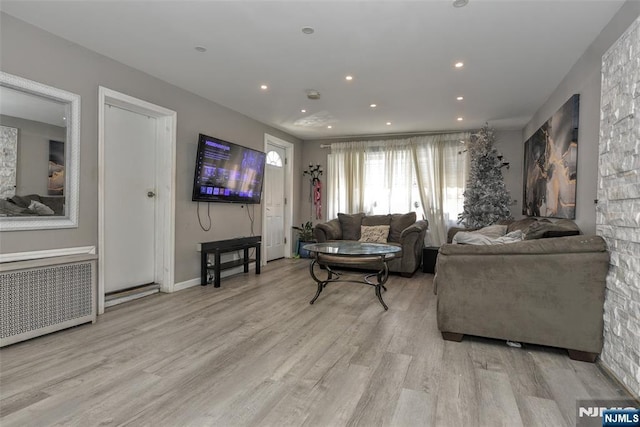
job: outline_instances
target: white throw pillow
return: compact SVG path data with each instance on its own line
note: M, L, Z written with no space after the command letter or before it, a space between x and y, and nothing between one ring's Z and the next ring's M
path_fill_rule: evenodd
M483 245L490 245L512 243L522 241L524 236L523 232L520 229L496 238L492 238L476 232L459 232L454 236L453 243L458 244Z
M28 208L30 210L38 214L39 215L52 215L55 213L52 209L38 201L32 200Z
M389 225L378 225L376 226L361 226L361 236L359 240L360 242L379 243L387 243L390 227Z

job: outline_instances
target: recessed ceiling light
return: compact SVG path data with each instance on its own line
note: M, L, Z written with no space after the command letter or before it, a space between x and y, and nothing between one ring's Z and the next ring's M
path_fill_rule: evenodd
M371 109L372 108L376 108L377 106L377 104L373 103L374 104L370 104Z
M348 81L354 80L352 79L354 78L350 75L348 75L344 78Z
M332 129L332 125L328 125L327 127L328 129Z
M456 100L461 101L464 99L462 96L458 96L456 99Z
M306 109L301 109L301 113L306 113Z
M267 90L268 88L268 86L263 84L262 86L261 84L260 88L263 90Z
M63 117L63 120L66 120L66 117Z
M391 125L391 122L386 122L386 125L389 126Z
M452 4L453 4L453 6L457 8L466 6L468 4L469 0L454 0Z
M207 48L206 48L202 46L196 46L194 49L197 51L202 53L207 51Z
M315 32L314 28L310 27L303 27L301 31L302 31L302 33L309 35L314 33Z
M456 62L454 66L456 67L454 68L462 68L464 65L464 63L460 61L461 62Z
M463 121L463 117L459 117L458 116L457 121Z

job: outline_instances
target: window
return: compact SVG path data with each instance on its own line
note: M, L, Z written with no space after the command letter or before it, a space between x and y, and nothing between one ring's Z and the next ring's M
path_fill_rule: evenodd
M275 151L272 150L267 153L266 158L266 164L278 167L283 167L283 164L281 156Z
M332 144L328 164L327 186L328 218L335 218L339 212L377 214L415 212L418 218L426 218L429 222L430 237L433 245L445 242L447 228L456 224L458 215L462 211L466 177L466 155L460 153L460 140L468 139L468 133L431 135L399 140L373 141L361 141Z

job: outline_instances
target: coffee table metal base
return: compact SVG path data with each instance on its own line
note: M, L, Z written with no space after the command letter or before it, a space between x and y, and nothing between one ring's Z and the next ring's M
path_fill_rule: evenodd
M343 273L337 272L333 270L331 265L322 262L322 254L318 254L316 258L312 260L309 267L311 276L317 284L317 291L310 304L314 303L328 283L337 282L349 282L366 284L375 288L375 293L384 310L389 310L383 299L381 291L388 289L383 285L387 282L389 275L388 266L384 256L377 259L380 269L375 273L366 274L362 280L348 279L342 278ZM327 277L324 281L316 276L314 269L316 265L325 269L327 273ZM375 277L375 282L369 280Z

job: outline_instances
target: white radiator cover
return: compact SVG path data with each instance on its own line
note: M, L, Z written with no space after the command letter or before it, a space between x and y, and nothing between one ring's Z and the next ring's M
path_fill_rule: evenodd
M95 283L96 255L73 255L34 260L14 262L0 264L0 347L87 322L96 322L96 288Z

